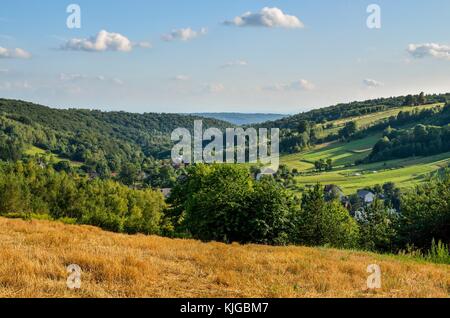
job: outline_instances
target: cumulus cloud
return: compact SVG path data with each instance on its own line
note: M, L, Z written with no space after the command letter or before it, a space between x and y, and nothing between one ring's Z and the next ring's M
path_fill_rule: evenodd
M309 91L314 89L315 85L309 81L304 79L300 79L300 80L289 83L279 84L272 85L264 87L263 89L269 91L279 91L277 92L284 91Z
M242 66L247 66L248 64L248 62L243 60L238 60L236 61L231 61L226 63L221 66L222 68L226 68Z
M207 35L207 28L202 28L198 31L196 31L190 28L183 28L179 29L175 29L170 32L171 33L165 34L161 37L162 39L163 40L168 42L178 40L185 41L189 41L203 35Z
M450 46L436 43L426 43L424 44L410 44L407 50L410 55L415 58L422 58L429 57L439 59L450 60Z
M63 50L81 51L92 52L116 51L125 52L130 52L135 47L147 48L151 47L151 44L147 42L142 42L134 43L125 36L121 34L117 33L111 33L105 30L101 30L97 35L87 38L74 38L67 41L60 47Z
M8 49L9 48L0 47L0 58L9 58L24 59L28 59L32 57L32 55L28 52L20 48Z
M384 83L377 81L373 79L364 79L363 82L364 85L368 87L379 87L384 86Z
M247 12L240 16L235 17L233 20L224 22L225 25L229 25L241 27L247 26L264 27L297 28L303 28L304 26L303 22L299 18L295 16L286 14L280 9L275 7L271 8L265 6L261 11L257 13Z

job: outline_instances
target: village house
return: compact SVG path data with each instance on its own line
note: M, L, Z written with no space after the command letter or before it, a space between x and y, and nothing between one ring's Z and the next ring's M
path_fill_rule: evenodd
M366 190L359 190L357 193L358 197L366 204L371 204L375 199L376 195L370 191Z

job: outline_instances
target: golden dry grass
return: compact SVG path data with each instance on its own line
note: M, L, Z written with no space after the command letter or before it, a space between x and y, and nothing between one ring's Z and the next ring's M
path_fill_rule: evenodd
M203 243L192 240L175 240L151 236L130 236L111 233L89 226L70 226L55 222L13 220L0 218L0 297L307 297L448 297L450 292L450 266L430 264L403 258L366 253L319 248L226 245L217 243ZM366 287L367 266L374 263L381 265L383 288L377 291L368 291ZM69 290L66 286L66 266L75 263L83 268L81 290Z

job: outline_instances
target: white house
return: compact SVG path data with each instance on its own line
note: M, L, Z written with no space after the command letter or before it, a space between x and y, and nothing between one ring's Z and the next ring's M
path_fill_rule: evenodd
M366 204L368 204L372 203L375 199L375 194L369 191L365 190L359 190L357 193L358 197Z

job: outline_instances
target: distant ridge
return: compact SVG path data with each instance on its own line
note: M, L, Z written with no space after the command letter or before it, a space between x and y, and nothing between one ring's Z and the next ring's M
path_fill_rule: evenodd
M236 125L244 125L262 123L262 122L279 120L290 115L277 114L267 113L238 113L234 112L230 113L220 112L222 113L196 113L192 114L192 115L215 119L224 121L229 122Z

